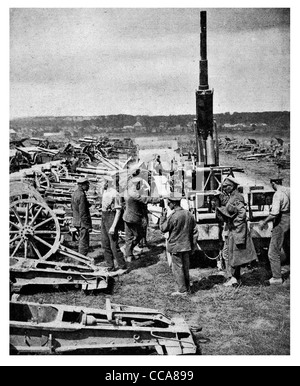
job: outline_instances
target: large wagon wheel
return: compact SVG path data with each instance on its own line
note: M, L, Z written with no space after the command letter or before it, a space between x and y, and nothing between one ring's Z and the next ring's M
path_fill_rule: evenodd
M46 260L58 250L60 239L60 228L58 220L54 212L45 204L29 198L12 202L10 206L10 218L9 222L10 226L10 257L36 258L42 260Z

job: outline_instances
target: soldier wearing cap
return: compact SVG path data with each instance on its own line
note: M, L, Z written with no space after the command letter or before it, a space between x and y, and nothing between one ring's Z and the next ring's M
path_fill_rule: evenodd
M273 197L271 210L269 216L264 220L260 222L260 228L263 229L269 221L273 221L273 227L271 239L268 252L268 257L270 262L272 274L272 278L268 281L270 285L279 285L283 283L281 272L281 262L284 258L282 251L285 242L289 238L290 222L290 189L286 187L282 186L282 179L270 179L271 186L276 191Z
M223 285L228 286L232 286L237 285L240 278L241 270L241 266L257 259L255 248L251 237L247 222L246 207L243 195L238 190L239 185L237 180L230 176L226 177L222 185L222 189L229 199L224 200L224 206L217 208L218 212L222 217L227 226L228 232L227 237L225 240L226 245L225 249L228 255L228 262L231 278Z
M113 271L117 268L119 269L119 273L124 273L127 269L123 254L119 246L118 225L121 218L122 210L121 198L116 186L116 176L111 176L107 175L102 177L105 182L102 197L102 209L101 230L102 246L104 253L105 265L109 271ZM114 266L115 262L117 263L117 267Z
M71 205L73 214L73 226L76 227L79 233L79 245L78 249L79 253L83 255L87 255L89 248L89 234L92 229L92 223L89 209L90 205L86 197L86 193L89 189L89 183L88 179L84 177L80 177L77 182L78 186L72 195L71 201Z
M138 177L134 177L129 180L127 188L124 192L125 206L125 211L123 217L125 225L125 255L128 262L131 262L134 257L133 250L138 245L145 235L145 228L146 224L145 213L145 205L150 204L155 204L160 202L161 197L151 197L141 193L140 189L143 182L145 182L142 178Z
M173 292L170 296L187 296L190 290L189 259L198 235L198 231L194 217L189 211L184 209L180 206L182 194L174 192L168 199L168 205L171 210L169 217L166 210L162 213L160 220L160 230L164 233L169 232L167 247L168 252L171 254L172 260L172 269L177 287L177 291Z

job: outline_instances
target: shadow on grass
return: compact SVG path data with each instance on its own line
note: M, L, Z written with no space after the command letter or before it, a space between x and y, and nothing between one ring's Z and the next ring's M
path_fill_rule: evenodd
M225 283L226 279L221 275L210 275L210 276L202 278L202 279L198 281L194 281L192 284L192 293L195 293L202 290L208 290L212 289L215 285L217 285Z
M131 271L136 269L149 267L149 266L157 264L160 260L160 255L165 251L165 247L163 246L158 246L149 244L149 251L146 252L139 255L139 258L134 260L130 263L129 264L129 270Z

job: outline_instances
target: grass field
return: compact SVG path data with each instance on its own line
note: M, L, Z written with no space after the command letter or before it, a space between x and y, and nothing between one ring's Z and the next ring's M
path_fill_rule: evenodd
M42 301L46 303L81 305L91 307L103 307L107 296L115 303L153 308L160 310L170 317L182 316L190 326L202 327L202 331L197 335L197 339L201 346L203 356L289 356L291 352L290 331L290 285L288 279L282 287L271 288L264 285L265 280L271 277L269 266L266 258L262 258L256 266L245 268L242 277L242 285L237 288L227 288L223 286L224 278L213 262L200 255L192 258L190 272L193 285L193 293L187 298L182 299L170 297L170 293L176 289L171 270L166 260L164 238L158 229L151 227L149 231L149 238L150 250L132 263L130 272L118 278L109 289L102 292L87 294L77 290L65 291L32 292L22 293L20 301ZM243 164L242 160L237 160L231 155L221 154L221 164L230 164L234 166L245 167L248 176L258 176L267 183L270 175L276 173L276 168L272 170L269 163L259 162ZM144 157L153 157L153 149L145 149ZM289 185L289 170L285 170L285 183ZM166 151L166 158L170 151L162 148L162 152Z

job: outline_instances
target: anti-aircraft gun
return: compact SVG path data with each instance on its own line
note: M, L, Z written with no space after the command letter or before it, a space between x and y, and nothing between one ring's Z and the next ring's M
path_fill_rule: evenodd
M274 191L261 185L257 186L256 181L245 175L243 169L228 165L220 166L219 161L219 145L217 125L213 116L213 100L214 90L209 88L208 77L207 38L207 16L206 11L200 11L200 42L199 85L196 91L196 117L194 121L194 128L196 140L196 155L191 166L187 160L186 163L184 181L186 195L188 199L189 207L193 212L197 221L199 232L199 246L204 251L213 251L217 253L222 247L222 233L223 225L217 219L216 208L219 204L218 198L222 189L222 183L227 176L237 177L241 185L239 189L244 195L247 206L253 240L258 248L268 245L270 238L271 223L268 229L260 231L257 222L268 215Z

